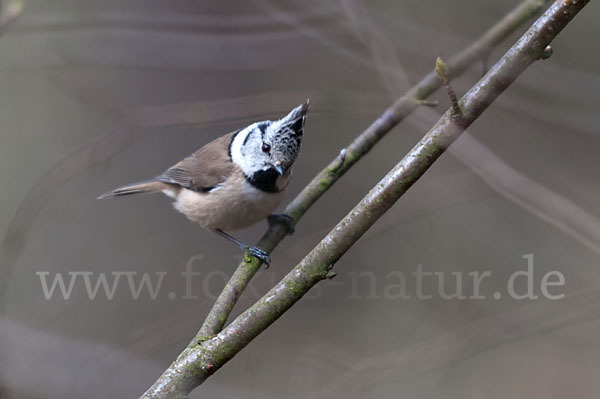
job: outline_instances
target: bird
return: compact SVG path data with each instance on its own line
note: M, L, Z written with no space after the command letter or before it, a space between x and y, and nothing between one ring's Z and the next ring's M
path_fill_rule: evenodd
M288 228L288 232L293 232L293 222L290 216L283 214L272 214L283 198L290 181L293 166L301 146L309 99L280 119L255 122L246 127L216 138L154 178L120 187L99 196L99 199L145 193L162 193L171 198L175 209L200 226L227 239L260 260L268 266L270 262L267 252L257 247L248 245L232 236L230 232L248 227L266 218L271 223L281 222Z

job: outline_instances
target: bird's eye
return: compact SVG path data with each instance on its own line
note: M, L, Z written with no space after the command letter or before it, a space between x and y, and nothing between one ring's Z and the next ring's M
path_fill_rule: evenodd
M261 148L263 152L268 153L271 151L271 146L269 144L265 143L263 143Z

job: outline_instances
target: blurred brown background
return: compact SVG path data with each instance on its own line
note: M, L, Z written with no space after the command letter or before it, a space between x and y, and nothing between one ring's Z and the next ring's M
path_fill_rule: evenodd
M310 96L312 107L288 200L396 98L432 68L436 55L450 57L500 19L519 1L359 1L123 1L28 0L23 16L0 38L0 179L2 186L0 225L5 236L1 255L0 380L2 398L128 398L140 396L195 334L225 278L232 273L241 255L232 244L189 223L161 196L132 197L99 202L95 196L119 185L151 177L215 137L257 120L276 117ZM600 6L592 1L554 42L554 56L531 67L469 130L478 141L462 138L337 265L338 277L319 286L193 394L192 398L344 398L595 397L600 388L598 344L600 224L599 112L600 58L594 48ZM401 158L449 105L445 93L438 92L439 107L417 110L329 191L300 222L293 237L286 239L272 256L272 268L259 271L236 314L275 283ZM69 298L45 299L37 271L54 273L138 271L167 273L155 301L145 293L134 301L123 279L111 301L102 294L90 301L80 281ZM394 271L410 275L420 263L426 271L455 272L492 271L492 277L481 284L485 300L417 300L410 278L406 300L386 297ZM504 290L510 274L525 268L524 254L535 254L535 291L548 270L564 273L566 284L551 291L567 295L559 301L493 299L491 293ZM193 293L198 299L182 299L186 283L180 274L194 255L204 256L194 263ZM453 85L462 94L483 72L479 63ZM252 242L264 232L266 222L237 235ZM516 33L490 56L490 66L517 37ZM437 281L428 278L424 290L435 292Z

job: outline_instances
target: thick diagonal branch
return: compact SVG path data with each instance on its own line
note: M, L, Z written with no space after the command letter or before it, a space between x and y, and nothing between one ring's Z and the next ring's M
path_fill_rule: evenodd
M144 395L143 398L184 398L194 388L199 385L240 351L251 341L282 315L316 284L326 278L332 267L340 258L430 167L446 150L528 66L545 56L546 47L579 11L587 4L590 0L557 0L489 71L485 76L462 97L459 103L461 110L460 125L452 115L451 109L447 111L436 124L417 144L322 240L298 265L264 296L217 335L187 348Z
M337 157L310 182L286 208L284 212L292 217L295 224L311 206L349 169L374 147L389 131L410 114L430 95L440 87L442 83L433 70L390 107L351 143L347 146L344 159ZM492 49L522 24L534 16L551 1L545 0L525 0L485 33L480 38L450 60L447 64L449 72L455 77L462 73L475 62L486 57ZM261 264L259 260L249 258L240 264L226 285L207 316L197 336L190 345L201 339L207 338L221 331L235 304ZM282 241L286 234L284 226L272 225L256 245L270 253Z

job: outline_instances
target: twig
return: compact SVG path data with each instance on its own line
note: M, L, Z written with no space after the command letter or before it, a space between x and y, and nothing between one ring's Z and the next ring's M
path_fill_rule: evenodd
M557 0L553 4L490 70L484 77L463 96L459 103L462 113L462 124L455 123L451 109L447 111L436 124L419 142L330 232L298 265L264 296L216 336L185 349L176 360L143 396L143 398L184 398L194 388L199 385L240 351L252 340L282 315L313 286L327 277L336 262L429 168L446 150L528 66L543 57L545 48L568 23L590 0Z
M439 56L435 63L435 71L439 78L442 82L442 84L446 89L451 101L452 109L452 113L455 119L460 119L461 115L461 111L459 105L457 96L450 84L450 77L446 63Z
M450 148L450 153L469 168L474 173L493 189L510 201L561 231L596 253L600 255L600 220L596 217L575 204L571 200L531 179L513 168L478 141L474 136L464 135L461 140ZM380 39L390 43L389 38L370 17L362 5L361 0L338 0L346 5L352 3L352 7L344 7L351 15L352 21L360 20L361 24L355 23L357 34L369 49L373 57L373 62L379 64L386 61L378 57L379 51L376 44ZM391 68L401 69L400 63L385 65L380 65L377 70L385 71ZM548 59L552 54L552 48L549 44L544 51L541 59ZM442 79L449 82L450 78L449 73L436 70ZM419 129L429 128L429 122L421 122ZM439 117L432 112L425 112L430 114L432 121ZM482 76L487 72L489 65L485 64ZM382 76L382 81L387 83L387 77ZM391 60L399 59L397 57L387 57Z
M415 100L415 102L419 105L429 106L433 107L438 105L438 101L436 100L427 100L424 99L420 100Z
M395 126L414 111L430 95L440 87L440 81L435 71L432 71L390 107L350 144L346 148L345 161L341 165L337 157L311 181L293 201L285 208L284 213L292 217L295 224L314 203L349 169L367 153ZM487 56L493 48L523 23L537 14L548 1L536 0L525 0L485 33L480 38L450 60L447 64L447 70L454 76L460 75L473 63ZM198 334L198 339L191 341L190 346L199 340L211 336L221 331L240 296L261 265L260 260L254 259L249 263L245 262L240 264L213 305ZM270 253L284 239L286 230L283 226L271 225L256 245Z

